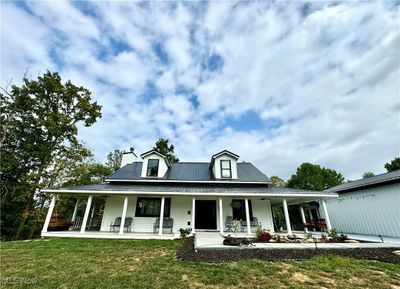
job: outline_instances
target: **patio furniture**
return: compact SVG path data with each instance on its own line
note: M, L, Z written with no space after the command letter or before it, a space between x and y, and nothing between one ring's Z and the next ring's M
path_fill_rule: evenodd
M115 232L115 228L119 228L121 224L121 217L117 217L114 222L111 222L110 227L110 232Z
M101 218L97 217L92 217L94 218L91 218L86 227L86 229L99 230L100 230L101 222Z
M253 217L250 221L250 227L251 229L259 227L262 224L259 224L258 219L255 217ZM246 220L242 220L241 223L241 230L242 232L246 230L247 230L247 222Z
M171 233L173 232L173 218L163 218L163 230L166 229L170 229ZM160 218L157 218L155 223L153 225L153 232L155 233L159 230L160 224Z
M233 217L231 216L227 216L226 219L225 223L226 231L228 232L232 232L233 230Z
M318 220L312 220L303 224L305 228L313 230L315 230L317 229L321 231L325 230L327 228L325 219L320 219Z
M48 225L49 230L55 230L53 231L60 230L68 230L71 225L71 222L66 219L67 218L57 216L53 216L50 220L49 227Z
M121 217L117 217L114 222L114 223L112 222L110 226L110 232L116 232L116 228L119 228L121 225ZM132 217L127 217L129 218L125 218L124 229L125 230L126 228L126 232L131 232L131 228L133 219Z
M132 217L127 217L129 218L125 218L124 230L125 229L125 227L127 232L131 232L131 228L133 219Z

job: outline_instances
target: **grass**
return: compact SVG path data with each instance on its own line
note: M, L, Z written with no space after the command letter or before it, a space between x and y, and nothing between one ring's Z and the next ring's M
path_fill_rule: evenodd
M340 257L317 257L307 261L279 262L268 262L254 260L223 264L211 264L176 261L175 254L182 241L152 240L107 240L85 239L44 239L25 242L1 242L1 288L173 288L393 288L400 288L400 265L371 261L364 261Z

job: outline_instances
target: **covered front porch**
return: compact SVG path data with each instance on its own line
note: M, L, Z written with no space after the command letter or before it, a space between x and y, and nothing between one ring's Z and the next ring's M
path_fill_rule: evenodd
M254 235L257 229L265 229L273 232L282 230L289 235L293 234L289 206L300 205L298 213L302 216L303 224L307 222L302 204L319 202L323 211L327 231L331 229L329 218L324 199L329 196L314 194L287 194L283 195L273 194L204 193L200 192L191 193L133 192L126 193L70 192L59 190L52 195L42 233L42 237L115 238L140 239L156 238L161 239L171 239L180 237L182 230L187 230L192 234L198 232L213 232L223 234L230 234L234 232L249 235ZM49 230L57 198L75 198L75 204L70 221L71 225L68 230L54 231ZM277 227L273 209L280 206L282 207L285 226ZM105 204L101 214L95 213L94 199L103 199Z

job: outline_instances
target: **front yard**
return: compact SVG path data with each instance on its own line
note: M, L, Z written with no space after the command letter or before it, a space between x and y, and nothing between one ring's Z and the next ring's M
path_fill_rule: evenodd
M54 239L30 241L1 243L1 288L169 288L317 288L400 288L400 265L371 261L364 261L341 257L316 257L308 261L270 262L253 260L222 264L210 264L178 261L175 255L182 241L142 240Z

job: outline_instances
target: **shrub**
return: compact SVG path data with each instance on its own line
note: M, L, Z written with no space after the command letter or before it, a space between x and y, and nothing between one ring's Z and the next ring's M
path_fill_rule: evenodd
M337 239L338 237L337 231L334 229L332 229L328 232L328 236L333 239Z
M187 237L190 233L191 232L191 228L181 228L179 229L180 233L180 237L183 238L187 238Z

